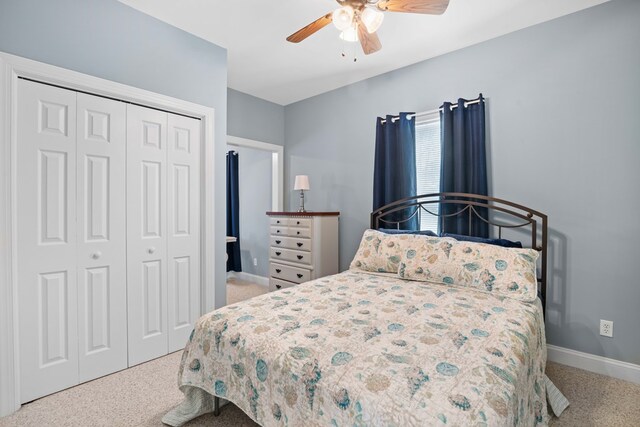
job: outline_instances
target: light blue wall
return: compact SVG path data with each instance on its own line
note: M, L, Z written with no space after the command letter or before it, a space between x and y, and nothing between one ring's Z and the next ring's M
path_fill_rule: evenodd
M551 276L547 324L548 341L552 344L640 364L640 282L638 278L640 189L640 1L617 0L305 100L285 107L286 179L287 191L295 174L309 174L311 182L309 206L315 210L341 210L341 268L347 268L369 219L372 202L373 153L376 116L401 111L422 111L435 109L445 100L477 96L480 91L488 98L490 181L493 195L525 204L548 214L551 231ZM614 339L598 336L599 318L615 321ZM295 209L298 199L288 191L288 206Z
M9 53L174 97L215 108L215 191L217 195L215 230L225 230L225 164L227 93L227 63L226 50L137 11L114 0L59 0L53 1L31 0L0 0L0 50ZM215 261L216 275L216 306L224 305L226 297L224 256L218 256ZM216 254L225 254L223 236L217 236Z
M265 213L271 210L272 205L272 190L271 186L272 172L272 152L243 147L229 146L226 149L238 152L239 173L240 229L240 242L242 266L242 271L247 273L265 277L269 276L268 268L269 250L269 220ZM257 261L257 266L252 265L255 257Z
M240 235L242 266L244 272L268 278L269 243L268 238L268 219L265 213L271 209L271 175L272 161L270 152L233 146L227 148L239 152L240 188ZM233 89L228 88L228 135L279 145L285 145L284 128L285 119L283 106L253 96ZM253 266L253 258L257 258L258 266Z
M284 145L284 107L280 105L228 88L228 135L239 137L280 145Z

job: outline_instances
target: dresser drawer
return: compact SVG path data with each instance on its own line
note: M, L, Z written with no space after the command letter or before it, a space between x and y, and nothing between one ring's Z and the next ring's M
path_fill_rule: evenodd
M273 236L287 236L288 234L288 227L284 226L271 226L270 229L270 234Z
M275 247L293 249L304 251L311 251L311 239L306 238L281 237L272 235L270 238L270 246Z
M285 226L289 225L290 221L289 218L281 217L271 217L270 220L270 224L273 226Z
M293 217L295 218L289 218L289 220L288 225L294 227L311 228L311 219L307 218L299 218Z
M270 252L270 256L272 260L276 260L280 259L298 263L310 265L311 263L311 253L302 251L287 249L280 248L276 247L271 247Z
M296 285L296 283L286 281L278 279L272 278L270 278L269 283L269 287L270 291L274 291L282 289L284 289L292 287Z
M306 228L294 227L291 226L287 228L287 230L288 236L293 237L297 237L310 238L311 236L311 230L310 228Z
M302 283L310 280L310 270L301 268L293 267L273 262L270 263L270 277L296 283Z

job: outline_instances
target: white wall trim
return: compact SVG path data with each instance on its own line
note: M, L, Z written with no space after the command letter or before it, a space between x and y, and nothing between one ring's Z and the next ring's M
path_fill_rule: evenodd
M16 210L16 149L17 139L16 130L17 84L19 78L26 78L79 91L112 98L201 119L203 153L201 197L202 244L202 299L202 313L215 309L215 242L223 239L223 232L216 232L214 202L214 109L200 105L118 83L0 52L0 416L7 415L20 408L19 358L16 268L17 264L15 228Z
M640 385L640 365L638 365L609 358L595 355L552 345L547 345L548 360L554 362L623 380L635 383Z
M284 147L279 145L243 138L227 135L227 144L240 147L251 148L271 152L272 154L272 211L284 211Z
M17 329L17 314L12 308L17 305L12 285L14 272L13 263L12 243L14 238L12 231L13 220L15 216L12 211L12 205L11 176L12 172L11 151L11 128L10 124L12 67L0 55L0 223L0 416L8 415L20 407L18 381L18 371L15 367L17 363L15 352L17 346L14 341L14 333Z
M237 272L231 271L227 273L227 278L236 278L240 280L246 281L267 287L269 286L269 278L245 272Z

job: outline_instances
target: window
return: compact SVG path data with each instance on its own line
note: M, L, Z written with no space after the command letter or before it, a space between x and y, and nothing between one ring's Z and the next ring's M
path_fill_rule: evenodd
M416 160L417 182L417 191L418 195L437 193L440 191L441 136L439 112L427 116L423 116L417 119L416 124ZM438 232L438 217L422 211L420 218L420 229ZM432 212L437 215L439 211L439 204L433 204L426 207Z

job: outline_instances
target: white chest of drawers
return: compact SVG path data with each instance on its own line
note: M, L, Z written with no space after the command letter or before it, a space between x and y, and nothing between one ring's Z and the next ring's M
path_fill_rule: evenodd
M339 212L266 212L270 219L270 261L269 274L270 290L277 290L339 272L338 226L339 220Z

